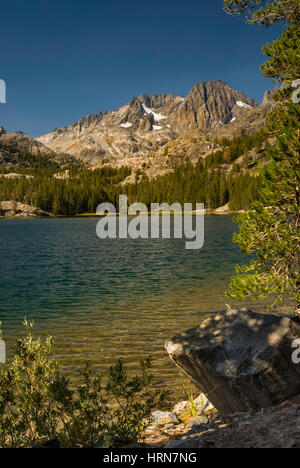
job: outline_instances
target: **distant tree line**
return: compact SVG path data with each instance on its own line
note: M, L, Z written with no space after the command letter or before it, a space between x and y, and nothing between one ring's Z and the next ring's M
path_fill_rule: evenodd
M103 202L111 202L118 208L118 194L128 194L130 204L136 201L144 203L149 207L152 202L205 203L207 208L214 209L229 203L231 210L247 209L256 198L260 177L251 172L249 163L245 157L242 162L237 160L253 148L260 150L264 141L263 135L259 133L257 135L237 137L231 140L223 139L217 142L223 149L215 152L204 159L200 157L197 163L193 165L187 157L170 173L151 179L146 175L143 168L137 173L135 182L126 185L122 184L131 173L131 169L127 165L117 169L107 166L94 170L89 170L80 165L67 167L68 173L66 177L63 169L46 157L39 159L34 156L30 156L31 169L15 169L15 172L32 175L33 178L0 178L0 200L14 200L33 205L56 215L70 216L83 213L94 213L98 205ZM2 173L12 172L12 169L0 169Z
M66 178L57 178L64 177L64 171L57 172L56 165L48 167L40 167L30 171L29 170L17 171L24 173L33 175L33 178L0 178L0 200L14 200L33 205L53 214L58 215L70 216L87 212L91 213L95 212L98 204L104 201L115 203L118 197L119 188L119 184L131 174L131 169L125 166L119 169L115 169L110 167L105 167L94 170L88 170L81 167L70 167Z

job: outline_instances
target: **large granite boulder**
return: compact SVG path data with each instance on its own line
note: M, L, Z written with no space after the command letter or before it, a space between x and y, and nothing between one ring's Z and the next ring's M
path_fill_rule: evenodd
M206 319L199 327L188 330L184 333L176 336L166 343L166 348L170 356L175 362L207 397L212 404L223 414L240 412L255 411L278 404L300 393L300 365L293 362L292 357L294 350L293 341L300 338L300 319L296 317L259 314L246 309L223 311L213 318Z
M14 201L2 201L0 204L0 217L43 217L50 216L50 214L44 211L39 208L29 205Z

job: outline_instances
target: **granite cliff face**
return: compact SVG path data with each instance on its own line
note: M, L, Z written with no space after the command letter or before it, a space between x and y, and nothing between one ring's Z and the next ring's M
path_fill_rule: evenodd
M197 128L204 130L210 130L222 124L226 124L247 109L255 107L257 103L252 99L248 98L243 94L231 88L222 80L209 82L200 82L195 85L176 111L174 115L174 120L180 125L183 130Z
M236 136L248 134L254 134L265 125L267 115L277 103L272 98L274 91L267 90L264 96L263 102L259 106L251 107L241 107L235 106L233 109L233 119L226 125L221 125L217 128L215 128L215 136L232 138Z
M67 153L91 166L96 165L105 159L122 159L147 156L152 152L160 149L183 133L191 129L198 129L206 133L217 129L257 106L255 102L241 93L231 88L221 80L208 82L200 82L194 86L186 98L165 94L149 96L145 94L134 98L126 105L114 111L90 115L67 127L56 129L52 132L37 139L41 143L57 153Z
M168 125L168 117L178 106L182 102L182 98L164 94L159 96L155 95L150 97L143 95L133 98L130 103L114 111L90 115L67 127L56 129L49 134L38 138L37 141L47 146L55 152L67 153L90 165L94 165L105 158L124 158L138 154L143 155L166 144L170 139L174 139L177 135L175 129Z

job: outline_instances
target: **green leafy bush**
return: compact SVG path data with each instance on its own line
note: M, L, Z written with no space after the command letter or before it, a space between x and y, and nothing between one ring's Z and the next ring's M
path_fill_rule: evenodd
M51 355L54 340L49 336L44 340L34 337L32 329L34 324L25 320L26 335L17 341L16 355L9 365L0 367L0 444L1 448L38 446L51 439L58 439L62 447L92 447L97 444L106 447L138 440L149 421L152 409L163 409L168 408L169 392L156 389L152 386L153 378L150 359L141 362L141 374L130 378L121 359L103 376L96 375L87 364L81 373L82 384L74 389L67 378L59 374L58 365Z

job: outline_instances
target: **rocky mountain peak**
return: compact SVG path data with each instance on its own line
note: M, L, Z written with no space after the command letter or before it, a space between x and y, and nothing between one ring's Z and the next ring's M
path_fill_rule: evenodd
M222 80L216 81L209 81L205 82L201 81L194 85L187 97L182 103L179 108L176 117L181 126L189 128L199 128L206 130L213 128L217 124L224 124L229 122L234 117L233 110L237 105L240 109L254 107L257 105L253 99L247 97L242 93L231 88Z
M61 129L57 129L49 134L39 138L38 141L47 146L57 153L67 153L91 165L97 164L104 158L124 158L148 155L154 148L158 149L166 144L170 140L191 129L198 129L204 132L209 132L220 126L228 123L250 109L255 108L256 104L254 100L231 88L223 80L207 81L201 81L194 85L186 98L181 97L170 94L154 94L150 96L145 93L132 98L129 103L117 109L84 117L76 123Z

